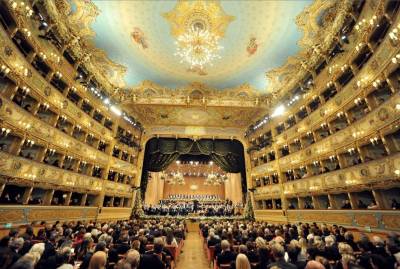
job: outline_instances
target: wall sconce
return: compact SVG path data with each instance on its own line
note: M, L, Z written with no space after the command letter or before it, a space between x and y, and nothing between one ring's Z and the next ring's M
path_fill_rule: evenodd
M366 19L364 19L360 21L355 25L355 29L360 32L361 31L364 29L367 23Z
M4 77L10 72L10 68L9 68L5 65L1 65L0 69L0 73L2 77Z
M356 51L358 52L364 47L365 43L361 42L355 46Z
M380 85L381 84L381 80L379 79L378 79L374 81L372 85L373 85L374 88L378 88Z
M355 153L355 148L350 148L347 150L351 156L353 154Z
M32 140L27 139L26 141L25 139L25 145L29 147L31 147L36 143Z
M22 93L24 97L30 92L30 89L26 86L24 86L20 89L22 89Z
M347 67L348 69L348 64L344 64L341 68L342 73L343 72L346 71Z
M49 108L49 104L47 103L43 103L42 106L44 111L47 111Z
M392 60L392 63L397 64L400 59L400 54L398 54L390 60Z
M54 76L59 79L62 78L62 74L58 71L54 73Z
M369 20L370 25L374 26L375 23L376 25L377 21L377 17L375 14L370 20L370 22ZM376 26L379 27L379 25Z
M379 138L377 137L373 137L375 138L370 138L370 141L372 145L377 145L378 143Z
M22 1L18 3L17 1L11 0L10 3L12 9L15 10L22 15L24 15L28 17L32 16L33 12L33 11L26 3Z
M1 128L1 133L0 131L1 136L2 136L6 137L10 132L11 130L7 128L3 128L5 127Z
M400 24L398 24L396 28L392 30L389 34L390 41L395 45L397 45L398 39L399 39L398 32L400 28Z
M42 60L46 60L47 58L46 54L45 54L42 52L41 51L38 55Z
M31 36L31 32L26 28L23 28L22 31L27 37L30 37Z
M357 105L361 105L362 104L362 100L360 97L358 99L357 97L354 101L355 104Z

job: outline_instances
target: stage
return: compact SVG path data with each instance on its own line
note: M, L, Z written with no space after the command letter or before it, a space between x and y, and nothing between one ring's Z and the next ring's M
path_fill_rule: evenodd
M147 220L156 219L160 219L183 220L198 221L219 220L243 220L245 219L243 215L235 216L219 216L221 217L215 216L201 216L197 214L199 213L190 213L189 215L183 216L180 215L174 216L165 215L167 216L158 215L143 215L139 217L142 219L149 219Z

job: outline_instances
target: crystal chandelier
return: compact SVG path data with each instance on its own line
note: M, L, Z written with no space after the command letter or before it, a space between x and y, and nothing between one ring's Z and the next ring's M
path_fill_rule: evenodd
M166 176L164 178L167 183L171 185L185 185L185 180L182 173L180 172L174 172L168 175L164 175Z
M227 176L228 175L223 175L216 173L212 173L208 174L206 179L205 180L204 185L221 185L223 183L228 179Z
M210 64L211 66L213 60L221 58L218 53L223 47L218 44L219 36L212 33L207 30L192 26L185 34L179 35L176 42L177 48L175 55L181 57L181 63L185 62L189 64L191 69L198 69L203 70L205 65Z
M204 185L220 185L225 182L228 178L226 174L214 173L213 170L213 163L212 160L209 164L211 168L211 173L208 173L208 174L205 180Z

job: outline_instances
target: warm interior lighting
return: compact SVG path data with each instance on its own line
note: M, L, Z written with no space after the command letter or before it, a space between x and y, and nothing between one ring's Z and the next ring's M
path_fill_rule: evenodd
M279 106L275 108L274 112L272 113L271 117L275 117L283 115L284 111L285 113L285 109L284 105L279 105Z
M122 111L117 107L113 105L113 106L110 107L110 110L115 114L118 116L121 116L122 115Z
M177 48L175 55L181 57L181 63L185 62L189 64L191 69L198 68L202 70L206 64L212 65L213 60L221 58L218 53L223 47L218 44L219 37L215 35L207 30L194 27L191 27L187 32L182 35L178 37L176 42Z

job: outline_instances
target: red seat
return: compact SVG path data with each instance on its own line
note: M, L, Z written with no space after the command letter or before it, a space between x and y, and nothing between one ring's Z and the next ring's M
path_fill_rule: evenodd
M170 245L166 245L165 248L168 249L171 254L173 259L174 259L176 262L179 254L178 250L179 252L179 247L172 246Z
M215 254L215 246L211 246L208 248L207 255L208 260L211 264L213 262Z

